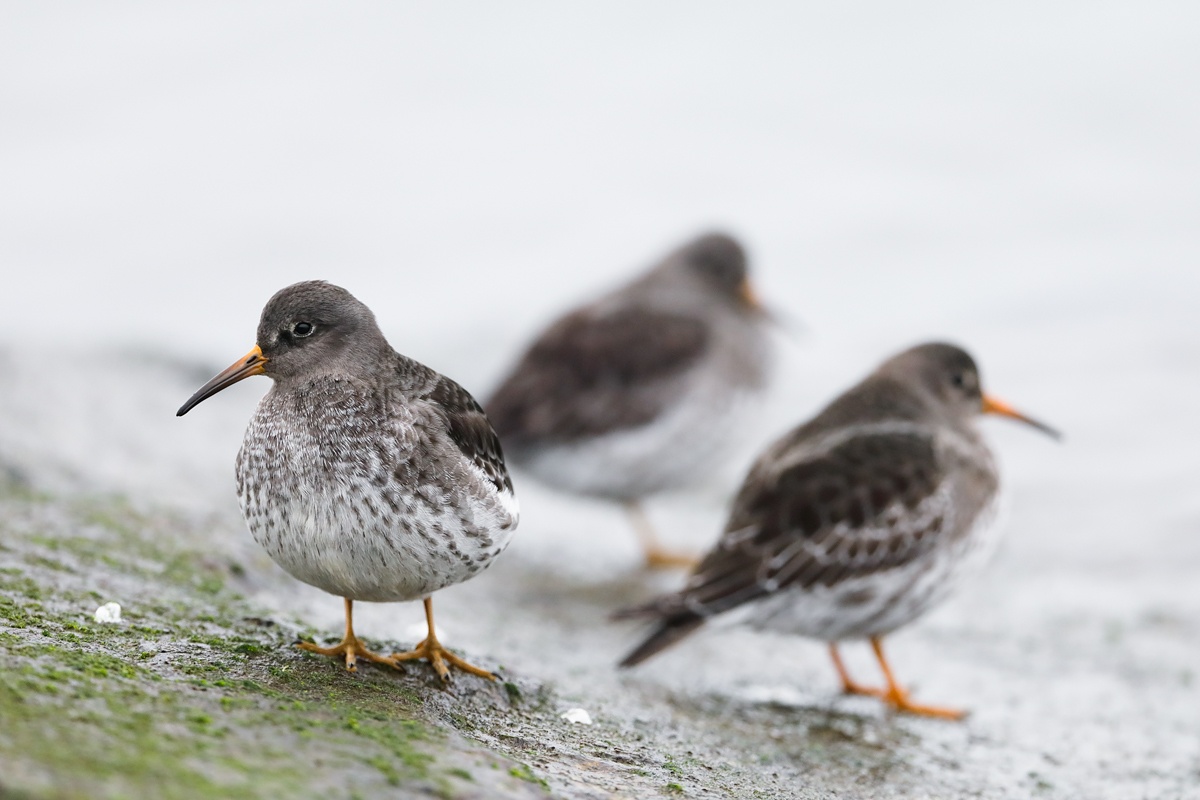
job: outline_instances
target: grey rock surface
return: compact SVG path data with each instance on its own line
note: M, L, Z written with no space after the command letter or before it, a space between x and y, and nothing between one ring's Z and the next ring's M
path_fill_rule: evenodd
M466 797L863 797L1194 797L1200 774L1200 734L1195 725L1200 608L1194 585L1200 551L1186 505L1161 497L1134 537L1103 519L1121 520L1125 499L1089 487L1098 478L1071 448L1002 435L1030 475L1015 477L1009 538L1001 556L980 579L939 611L890 640L895 667L922 700L967 705L974 713L962 724L889 716L872 699L840 697L822 645L716 625L631 673L612 667L638 631L606 622L610 610L673 584L680 576L641 573L633 538L616 510L559 497L517 480L527 512L516 544L482 577L439 594L438 619L445 638L479 663L501 667L503 686L462 678L444 692L423 665L402 674L365 667L358 676L288 646L298 634L331 641L340 633L341 603L287 577L254 548L237 514L228 475L248 396L183 421L161 413L187 392L199 370L129 354L55 355L56 374L39 370L40 359L7 350L9 384L0 413L25 424L5 430L0 647L8 716L35 708L39 725L14 723L0 740L1 785L36 797L147 796L139 777L147 756L160 759L152 779L179 788L174 796L265 796L283 787L297 796L351 796L391 785L403 793ZM654 514L675 542L697 548L721 516L720 497L701 495L661 503ZM419 605L363 604L355 625L368 640L392 647L411 645L422 633ZM75 397L83 386L101 389L110 414L103 425L68 424L53 397ZM62 733L90 756L64 762L45 750L45 720ZM92 610L107 599L122 603L127 621L113 629L91 622ZM864 681L875 676L865 648L847 647L851 667ZM364 724L410 731L403 741L361 732ZM569 724L559 715L576 707L589 711L593 725Z

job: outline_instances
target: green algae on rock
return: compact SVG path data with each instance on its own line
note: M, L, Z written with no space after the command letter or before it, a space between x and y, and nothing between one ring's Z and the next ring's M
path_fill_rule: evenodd
M4 549L0 551L0 759L0 795L51 797L179 797L370 796L392 785L440 797L457 797L483 773L501 796L526 797L525 780L508 777L506 760L464 739L424 706L429 690L417 675L368 671L357 677L291 650L298 628L258 617L244 599L225 587L229 575L193 553L171 548L170 528L187 523L171 517L139 512L116 498L91 498L60 501L21 490L0 492ZM124 619L115 625L93 622L95 606L114 597L124 605Z

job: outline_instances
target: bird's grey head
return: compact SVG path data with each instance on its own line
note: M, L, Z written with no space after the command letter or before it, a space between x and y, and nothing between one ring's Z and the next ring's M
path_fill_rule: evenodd
M338 372L353 375L367 371L387 345L372 312L345 289L323 281L306 281L286 287L275 294L264 307L257 330L257 344L265 360L264 373L279 380L327 372Z
M745 251L737 240L724 233L713 232L702 235L681 247L668 256L665 266L674 271L680 271L697 279L707 292L712 293L740 309L758 311L761 307L750 286L748 278L748 265Z
M962 423L983 413L997 414L1020 420L1058 439L1059 434L1052 428L1017 411L1003 401L984 393L978 368L974 359L964 349L948 343L935 342L915 346L891 358L880 367L879 372L891 376L908 385L932 402L934 409L944 418Z
M891 358L879 370L893 375L930 399L941 409L956 417L967 418L982 413L983 395L978 368L973 358L961 348L947 343L927 343L909 349Z
M252 375L265 374L279 381L329 374L351 377L372 374L372 369L390 350L370 310L343 288L321 281L307 281L292 285L276 293L267 303L260 318L256 345L250 352L202 386L176 413L181 416L208 397Z

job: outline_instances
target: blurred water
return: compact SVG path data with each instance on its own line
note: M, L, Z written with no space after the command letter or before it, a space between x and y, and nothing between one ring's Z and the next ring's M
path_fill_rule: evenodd
M940 700L976 696L994 764L1021 764L1028 753L1004 750L1005 730L1028 737L1030 718L1044 727L1025 747L1069 754L1080 737L1096 749L1109 722L1068 710L1132 691L1161 716L1136 723L1138 708L1121 706L1130 757L1174 775L1196 749L1195 731L1164 744L1198 691L1147 686L1146 670L1188 670L1200 654L1200 447L1200 335L1195 316L1200 294L1200 8L1191 3L928 4L918 9L870 1L821 8L671 2L655 4L189 5L40 3L9 7L0 34L0 356L0 456L53 480L85 483L219 515L229 541L244 545L232 492L232 459L262 379L233 388L181 421L171 415L207 374L247 351L265 298L289 282L320 276L346 286L373 308L394 345L485 395L523 342L560 308L626 276L697 230L718 224L745 238L762 295L805 331L784 340L772 405L725 474L696 496L662 502L652 512L669 537L697 548L717 534L725 498L750 454L897 349L927 337L950 338L975 352L991 391L1067 432L1062 447L1005 422L985 422L1005 467L1012 508L1009 541L987 578L905 637L914 662L935 671ZM557 496L519 480L525 518L508 566L464 587L440 620L453 629L456 608L494 591L535 617L546 609L503 577L556 574L603 583L625 573L637 555L617 513ZM529 642L458 614L471 646L574 688L615 684L607 665L632 637L609 629L555 657L522 660ZM701 691L789 687L796 675L782 667L747 670L709 638L650 681ZM1164 618L1184 626L1174 639L1143 625L1137 651L1103 651L1103 625ZM1055 718L1026 704L1029 688L1059 677ZM383 608L362 617L375 635L398 635L410 622ZM340 604L297 591L312 618L336 629ZM1136 775L1102 773L1106 787L1138 786ZM1090 672L1070 659L1071 641L1095 658ZM1086 771L1062 779L1102 797ZM803 677L828 678L815 654ZM571 615L562 631L587 629Z

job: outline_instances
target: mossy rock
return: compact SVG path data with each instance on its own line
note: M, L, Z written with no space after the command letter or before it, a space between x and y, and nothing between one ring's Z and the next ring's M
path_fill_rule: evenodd
M545 790L527 766L462 737L445 711L463 703L499 716L516 714L505 687L463 675L449 691L441 688L425 665L413 665L404 672L366 668L352 675L334 661L297 652L291 644L303 633L294 622L273 620L228 588L229 570L169 543L190 538L171 535L182 519L140 512L113 498L58 501L10 485L0 496L0 751L0 797L122 798L273 797L368 797L404 795L474 798L484 784L490 797L545 796ZM122 621L100 624L91 618L98 604L115 598L123 604Z

